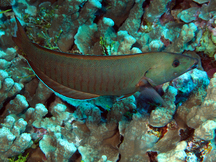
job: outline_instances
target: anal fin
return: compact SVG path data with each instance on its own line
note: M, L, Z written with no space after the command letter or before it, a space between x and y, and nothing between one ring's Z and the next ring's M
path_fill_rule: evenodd
M42 72L36 67L34 65L31 61L28 61L29 64L35 73L38 78L49 88L54 91L62 95L70 98L79 99L89 99L99 97L100 95L88 93L72 89L61 84L53 80L46 75Z

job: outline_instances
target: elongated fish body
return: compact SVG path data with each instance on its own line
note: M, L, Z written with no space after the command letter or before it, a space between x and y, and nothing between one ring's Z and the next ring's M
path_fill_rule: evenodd
M18 45L27 56L28 62L38 77L49 87L53 90L65 96L80 99L85 99L97 97L101 95L129 95L139 90L138 84L143 77L146 77L153 81L155 85L159 85L163 83L171 80L177 77L192 68L197 64L197 60L191 57L172 53L160 52L153 52L129 55L111 56L78 55L74 54L59 52L47 49L31 42L28 38L17 18L16 19L18 29L15 37L13 37L14 42Z

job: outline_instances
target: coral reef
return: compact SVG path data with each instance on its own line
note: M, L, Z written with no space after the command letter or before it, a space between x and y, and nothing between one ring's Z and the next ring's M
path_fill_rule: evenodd
M172 161L184 162L187 156L186 152L184 150L186 149L187 143L184 141L180 142L179 143L174 150L170 151L166 153L162 153L158 154L157 159L157 160L161 162Z
M21 118L17 120L11 115L8 115L5 119L4 123L1 124L2 128L0 129L1 147L0 151L1 149L0 157L1 161L7 161L7 158L13 156L17 155L21 153L22 153L33 144L30 133L24 133L27 123L23 118Z
M213 121L215 118L215 81L216 75L214 75L210 82L209 87L208 85L207 95L206 97L200 106L201 107L197 106L192 107L188 115L187 116L187 122L188 126L189 126L196 129L196 128L200 127L199 128L196 133L197 134L201 134L198 132L202 130L199 129L202 129L205 124L206 129L210 129L208 127L210 126L214 131L214 121ZM206 131L202 132L203 133Z
M0 4L0 113L0 161L5 162L22 158L28 161L53 162L57 161L108 162L143 162L156 161L161 162L172 161L215 162L216 118L216 61L216 19L215 0L184 0L180 1L160 0L145 1L141 0L51 0L47 1L39 0L22 0L7 2L3 0ZM197 69L190 70L177 78L154 88L161 94L165 103L163 106L153 102L140 100L142 93L138 92L128 97L120 99L116 96L102 96L89 100L81 100L71 99L52 91L37 78L25 59L26 55L14 44L13 39L15 22L14 15L18 17L28 36L33 42L52 50L87 55L117 55L139 53L152 51L180 53L197 58L199 62Z

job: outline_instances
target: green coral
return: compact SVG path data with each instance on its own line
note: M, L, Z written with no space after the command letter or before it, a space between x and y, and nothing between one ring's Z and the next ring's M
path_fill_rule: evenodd
M216 42L214 38L216 37L214 36L213 36L212 32L207 29L206 29L202 36L202 38L200 40L200 44L197 48L196 46L196 51L199 52L201 51L208 55L210 56L208 57L214 57L214 55L216 52Z
M26 26L27 31L28 32L26 32L30 39L39 44L41 44L41 43L47 48L54 50L59 50L59 48L57 44L57 42L60 36L63 31L61 30L60 30L58 35L53 38L49 36L48 31L48 30L51 26L51 23L53 19L55 14L55 10L58 9L58 6L51 6L47 8L43 7L40 7L35 17L28 14L23 15L23 19L27 24L27 28ZM35 28L36 28L41 32L34 33ZM43 43L40 38L43 38L41 39L45 41Z
M42 29L47 29L51 27L51 23L50 23L54 17L55 10L59 7L57 6L53 8L53 7L48 8L42 7L39 9L35 17L30 16L32 15L26 14L23 16L23 20L27 23L29 23L34 26L31 27L37 26L35 27L38 27Z
M109 112L111 109L112 108L108 105L106 105L106 110Z
M143 25L141 25L140 31L144 33L148 33L152 31L153 29L153 23L148 21L149 20L145 19L143 21Z
M23 67L23 70L24 68L27 72L28 70L29 75L25 76L17 76L18 78L23 79L34 77L35 77L35 75L33 71L30 67Z
M45 47L46 47L52 50L59 50L59 48L57 44L57 42L60 36L63 31L61 30L60 30L58 35L54 37L54 39L52 42L47 32L45 34L43 31L40 33L38 33L38 37L43 38L46 42Z
M8 21L3 22L5 23L0 23L0 30L5 31L9 28L15 27L10 25L13 25ZM12 9L6 9L8 10L0 11L0 14L2 14L12 11Z
M130 120L132 120L133 113L134 114L138 113L136 112L138 111L134 109L129 111L128 111L123 115Z
M104 37L100 37L100 41L99 42L103 50L102 53L104 55L111 55L111 52L113 49L115 42L113 41L109 44Z
M112 3L108 1L110 0L102 0L103 5L106 11L107 10L108 10L112 8Z
M13 9L6 9L8 10L0 11L0 15L1 14L11 11Z
M29 153L27 153L26 156L21 155L23 154L18 155L17 159L16 157L9 158L9 160L8 158L9 162L26 162L28 157Z

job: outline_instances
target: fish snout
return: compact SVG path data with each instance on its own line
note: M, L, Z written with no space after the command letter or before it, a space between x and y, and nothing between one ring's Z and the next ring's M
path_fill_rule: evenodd
M197 68L198 66L198 59L196 58L194 58L194 63L191 67L191 69Z
M194 61L193 65L186 71L189 71L198 67L198 62L200 61L196 58L194 58Z

